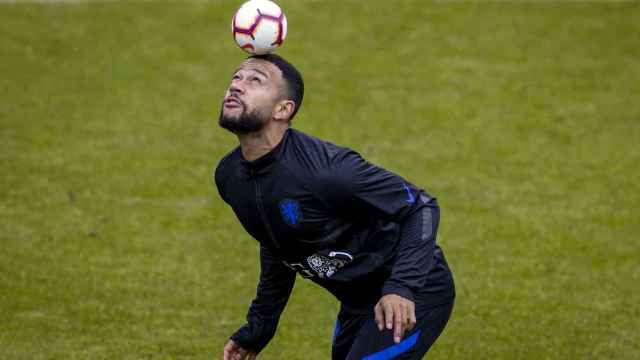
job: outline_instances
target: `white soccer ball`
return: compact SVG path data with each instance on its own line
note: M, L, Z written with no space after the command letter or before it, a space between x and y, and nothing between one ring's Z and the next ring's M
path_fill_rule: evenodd
M241 49L251 54L255 54L259 55L271 52L275 49L283 44L287 33L287 21L284 13L278 5L271 1L267 0L250 0L242 5L232 18L232 33L236 42Z

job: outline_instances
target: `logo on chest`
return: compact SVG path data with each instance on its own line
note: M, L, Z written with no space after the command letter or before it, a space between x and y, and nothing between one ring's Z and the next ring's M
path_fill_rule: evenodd
M300 224L303 218L302 212L299 204L297 201L290 199L282 199L279 204L280 213L284 221L289 225L294 227Z

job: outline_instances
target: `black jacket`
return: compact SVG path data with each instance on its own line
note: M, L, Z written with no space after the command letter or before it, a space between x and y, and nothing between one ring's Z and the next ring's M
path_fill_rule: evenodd
M440 213L434 198L397 175L367 162L356 152L315 138L293 129L288 129L281 143L269 153L252 162L244 161L239 146L221 160L215 172L215 179L221 198L229 204L244 227L260 244L261 273L256 296L248 310L247 323L231 337L244 348L259 352L273 338L280 315L286 304L294 284L296 272L325 288L341 301L344 310L359 313L370 312L382 295L394 293L413 300L415 291L429 294L426 301L434 305L448 301L453 297L453 280L441 250L434 242Z

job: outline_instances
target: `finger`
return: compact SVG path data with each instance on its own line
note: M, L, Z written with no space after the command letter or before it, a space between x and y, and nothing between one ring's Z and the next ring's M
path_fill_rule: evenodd
M383 306L384 315L385 319L386 327L389 330L393 328L393 320L394 316L392 304L386 303Z
M384 327L384 316L383 311L379 303L374 307L375 321L376 323L379 331L382 331Z
M255 353L249 353L248 357L246 358L249 360L255 360L257 356L257 354Z
M239 347L236 353L236 356L237 360L245 360L247 357L248 351L240 347Z
M408 330L412 330L415 326L417 323L417 321L415 313L415 305L412 303L411 303L408 310L409 313L408 316L409 327Z
M233 358L233 354L235 351L235 343L231 340L225 345L223 353L223 360L234 360Z
M399 343L404 332L406 322L404 310L399 303L394 308L394 342Z

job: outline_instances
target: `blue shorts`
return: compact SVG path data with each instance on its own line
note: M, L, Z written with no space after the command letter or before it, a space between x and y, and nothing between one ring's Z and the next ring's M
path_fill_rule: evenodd
M375 322L373 310L368 314L354 314L341 310L337 319L332 350L332 360L379 360L398 359L407 360L422 359L446 326L452 311L454 302L453 297L450 302L435 306L425 307L416 302L416 312L417 324L410 332L406 333L400 343L396 344L393 340L393 331L386 329L379 331Z

